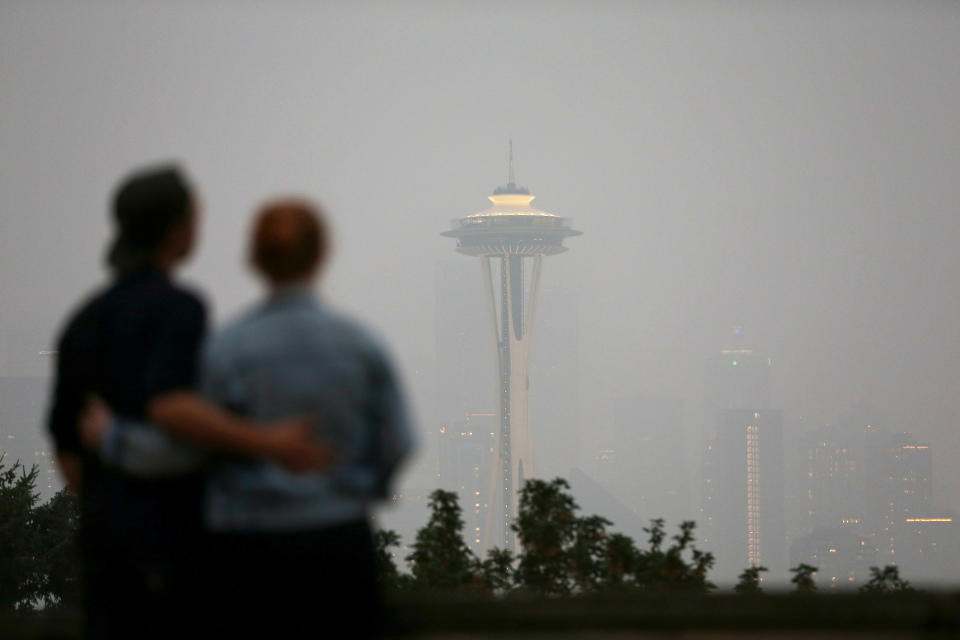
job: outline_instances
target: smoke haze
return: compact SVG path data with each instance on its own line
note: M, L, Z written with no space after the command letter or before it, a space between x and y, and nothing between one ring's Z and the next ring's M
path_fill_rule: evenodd
M784 440L867 409L892 431L909 431L933 447L933 503L960 512L960 298L957 294L960 230L960 7L954 2L510 3L336 3L2 2L0 17L0 376L46 376L54 337L68 310L103 277L102 258L108 235L107 200L119 177L135 166L168 158L181 161L199 186L204 205L201 247L185 275L206 293L220 322L256 300L258 286L243 267L250 212L263 198L289 192L321 200L334 223L335 251L323 294L385 335L402 369L426 445L405 482L424 485L434 469L432 440L442 416L437 415L437 264L455 257L453 242L439 235L455 219L484 209L492 189L505 181L507 138L515 139L517 178L537 197L533 205L572 219L584 235L567 241L570 252L544 260L543 286L571 293L557 310L575 304L576 357L557 360L576 365L579 423L571 463L588 471L597 452L615 441L618 397L674 398L681 414L690 517L695 517L705 361L724 347L730 326L742 326L750 344L771 357L770 405L783 411ZM537 318L532 361L563 345L546 312ZM550 405L542 387L534 402Z

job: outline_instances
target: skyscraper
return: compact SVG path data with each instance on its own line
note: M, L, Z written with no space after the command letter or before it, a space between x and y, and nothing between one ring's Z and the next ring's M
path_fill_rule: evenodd
M750 346L746 341L744 330L740 327L733 327L728 337L728 342L720 352L707 359L706 363L704 396L705 428L707 437L712 436L717 425L718 412L725 409L758 409L768 407L769 379L772 360Z
M563 239L581 233L571 228L570 221L551 213L533 208L530 203L534 198L526 188L517 185L514 177L511 144L510 165L507 184L497 188L489 198L493 206L478 213L453 221L452 229L442 235L457 238L457 252L480 258L486 299L494 329L498 366L496 387L498 408L497 461L495 474L497 517L491 516L491 527L503 532L503 543L506 548L513 548L513 536L510 527L516 510L517 492L524 479L533 476L533 450L528 411L528 378L531 332L536 304L542 257L564 252Z
M717 355L707 360L705 383L705 436L702 511L704 521L704 547L716 554L715 577L719 582L731 582L747 566L767 566L772 576L782 576L787 568L786 540L784 520L783 427L782 412L769 408L768 385L771 360L745 344L742 328L734 327L729 344Z
M730 582L747 566L767 566L771 576L782 576L786 570L786 540L784 524L783 487L782 415L780 411L763 410L726 409L719 414L717 433L711 444L712 467L711 528L705 548L716 554L715 576L718 581Z
M836 426L827 426L805 433L803 439L806 456L805 491L807 506L805 527L811 530L858 526L862 517L863 505L861 486L862 480L856 448L850 436Z
M909 433L889 434L871 427L864 434L866 441L866 495L867 503L864 521L867 531L875 535L877 548L891 562L897 562L906 541L904 530L916 528L907 524L909 520L913 526L919 518L929 517L932 510L932 449L928 443L919 442Z
M492 471L494 467L496 444L496 413L468 413L461 419L441 426L439 432L439 486L458 494L465 526L465 542L479 557L483 557L487 549L493 545L486 537L485 529L490 509Z

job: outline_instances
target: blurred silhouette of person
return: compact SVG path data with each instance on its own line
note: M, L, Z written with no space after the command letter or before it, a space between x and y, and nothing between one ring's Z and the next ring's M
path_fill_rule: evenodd
M414 445L403 395L384 347L370 333L334 311L312 291L329 253L329 232L321 213L307 201L281 200L265 205L254 219L249 261L268 286L267 299L211 337L204 350L201 388L208 399L250 420L269 421L292 415L315 415L319 438L330 446L335 463L327 470L297 474L271 461L234 458L217 460L208 467L205 514L206 526L210 532L211 632L215 637L255 633L291 638L330 628L331 622L345 620L345 611L355 611L342 637L372 637L379 634L383 609L375 572L375 557L369 522L369 508L374 501L388 498L391 479ZM109 463L139 474L162 474L165 467L178 471L191 464L189 452L136 425L114 420L100 438L100 452ZM90 432L102 432L110 416L90 412Z
M193 190L176 166L146 168L123 181L113 197L112 212L116 235L107 257L113 280L83 303L66 324L59 341L56 375L48 423L56 447L58 464L70 488L81 497L80 543L84 562L84 584L87 636L94 638L167 637L190 627L202 602L197 590L201 548L203 476L196 467L165 477L138 477L102 463L97 453L85 448L79 428L80 414L91 396L102 398L120 418L148 422L198 447L257 457L269 457L297 471L320 466L329 460L329 450L313 440L310 429L302 420L281 422L266 427L237 418L201 400L193 390L197 380L198 351L205 334L206 316L202 299L173 280L172 273L188 258L195 243L198 212Z

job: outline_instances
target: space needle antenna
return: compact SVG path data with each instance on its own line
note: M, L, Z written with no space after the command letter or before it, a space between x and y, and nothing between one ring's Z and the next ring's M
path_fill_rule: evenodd
M516 184L515 177L514 165L513 152L513 148L512 137L509 141L509 160L508 179L507 184L510 185Z

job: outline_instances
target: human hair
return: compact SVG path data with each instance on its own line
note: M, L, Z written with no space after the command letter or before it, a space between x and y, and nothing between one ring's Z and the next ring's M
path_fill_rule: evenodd
M118 275L123 275L149 266L172 228L191 214L191 187L181 171L176 165L164 164L141 169L127 176L120 184L114 193L111 214L116 233L107 255L108 266Z
M329 234L324 215L319 207L303 199L288 198L271 201L261 207L255 217L252 231L250 256L253 266L273 284L282 284L310 276L316 268L325 262L329 251Z

